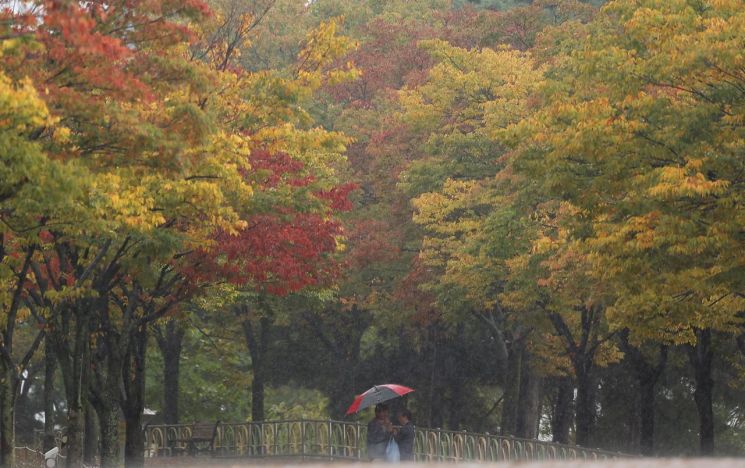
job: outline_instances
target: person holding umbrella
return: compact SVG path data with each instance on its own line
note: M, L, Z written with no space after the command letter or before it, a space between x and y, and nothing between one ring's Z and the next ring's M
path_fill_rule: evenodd
M400 397L415 391L411 388L395 384L385 384L374 386L356 397L346 412L349 416L375 404L375 417L368 425L367 437L368 455L370 459L381 459L389 461L399 461L400 457L397 443L393 437L394 431L390 421L388 407L383 402ZM391 453L386 453L390 443Z
M375 406L375 417L368 423L367 438L367 450L368 456L371 460L380 459L385 459L387 446L393 434L393 427L389 419L389 410L387 405L380 403Z
M415 435L415 428L412 422L412 413L407 409L403 409L398 416L398 421L400 425L399 429L395 430L394 435L395 439L398 444L400 453L400 460L403 462L411 462L415 461L414 449Z
M372 387L363 393L356 396L353 402L347 410L346 414L347 416L358 412L368 407L382 403L405 395L414 391L413 389L401 385L393 384L384 384Z

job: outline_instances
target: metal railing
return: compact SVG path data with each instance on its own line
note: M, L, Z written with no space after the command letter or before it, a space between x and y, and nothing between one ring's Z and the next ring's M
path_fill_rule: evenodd
M15 447L16 466L19 468L37 468L49 466L62 466L64 459L64 457L58 454L51 457L54 463L47 464L44 453L40 451L24 446L20 447Z
M25 447L15 447L16 466L23 468L36 468L44 466L44 454L40 452L24 446Z
M341 459L359 460L366 458L366 426L360 423L328 420L287 420L276 421L237 423L221 423L217 425L212 455L220 457L263 457ZM483 461L488 462L534 460L580 459L609 459L625 457L624 454L540 441L474 433L422 428L417 428L415 435L415 454L418 461L454 462L465 461ZM162 457L188 453L192 425L152 425L145 429L145 457Z

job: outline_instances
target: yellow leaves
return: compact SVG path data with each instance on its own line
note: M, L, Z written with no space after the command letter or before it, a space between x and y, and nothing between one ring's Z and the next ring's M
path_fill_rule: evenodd
M329 131L319 127L308 129L301 129L292 124L286 124L263 128L252 135L252 143L257 146L269 151L285 153L302 162L305 166L305 170L315 173L317 177L321 179L334 177L336 167L345 160L344 153L348 144L353 140L340 132Z
M434 283L422 285L425 288L457 287L463 294L463 298L480 307L492 307L497 299L491 294L493 282L504 269L503 265L488 256L481 250L484 228L484 216L478 212L484 208L483 188L478 181L449 180L445 181L441 191L423 194L411 202L415 208L414 221L427 228L428 234L422 242L419 259L425 265L438 271L440 276Z
M742 80L745 13L741 1L706 1L706 8L697 9L684 0L619 0L608 3L600 20L589 26L587 38L578 38L569 60L560 60L544 90L542 108L508 130L508 142L515 146L515 166L540 184L539 194L555 200L568 200L582 208L572 223L556 223L556 231L539 229L531 245L531 254L550 258L541 264L547 271L539 281L561 307L572 303L567 296L585 295L585 301L611 303L607 318L614 328L629 327L646 341L687 342L694 339L693 327L730 330L736 306L725 306L727 294L742 289L741 274L745 258L733 252L743 252L741 228L745 213L739 208L742 198L733 174L743 174L742 158L745 112L741 93L735 89ZM528 257L517 257L508 263L527 272L532 267ZM718 295L726 295L719 306L713 305ZM585 254L590 268L576 254Z
M708 0L709 6L716 11L718 11L729 15L742 14L742 0Z
M691 6L683 0L644 0L637 8L629 9L625 4L629 3L622 0L608 4L608 10L619 9L625 9L628 16L624 24L626 33L633 39L638 39L644 42L649 47L665 46L668 42L674 40L681 35L696 29L700 23L700 19Z
M729 181L725 180L711 180L703 173L699 171L704 163L702 159L693 159L688 161L685 167L673 166L667 166L662 168L657 171L657 177L659 182L652 186L647 192L652 196L659 197L665 199L669 199L681 197L708 197L723 194L729 186Z
M52 134L52 141L64 140L68 133L67 129L55 126L57 120L49 115L45 104L38 95L29 79L14 83L0 71L0 191L3 195L0 205L0 212L4 213L4 223L0 224L0 233L11 231L18 236L34 236L38 229L39 219L43 217L51 224L60 223L65 226L72 220L77 220L84 207L80 186L85 184L85 178L76 167L50 159L40 144L47 135Z
M350 61L339 67L331 67L336 61L358 47L358 42L346 36L337 34L338 25L344 18L333 18L323 22L314 30L309 33L306 39L304 47L298 55L296 74L299 81L312 90L317 90L324 84L337 84L358 78L361 72Z
M547 332L541 332L530 341L531 351L541 359L534 359L532 363L542 375L551 376L569 376L573 375L572 364L570 359L565 350L565 345L558 336Z
M519 272L527 269L530 264L532 259L531 255L525 254L520 255L516 255L506 260L506 264L509 269L513 272Z
M5 52L12 51L18 47L20 43L20 40L16 38L9 38L0 41L0 58L2 58Z
M610 341L606 341L600 345L595 356L595 363L601 367L606 367L612 364L618 363L622 361L624 354L614 342Z
M78 284L71 286L63 285L60 290L51 289L45 292L45 296L51 303L53 305L59 305L67 302L68 303L85 298L95 298L98 294L91 286L90 281L83 284Z
M426 82L414 88L401 91L398 96L402 111L400 117L410 131L424 136L432 155L457 161L453 170L467 175L462 179L446 179L436 192L423 193L413 200L415 222L428 230L420 257L424 264L438 272L437 284L427 285L433 289L448 290L455 288L464 299L478 308L491 308L498 301L514 310L529 310L535 301L537 285L529 279L531 269L535 267L534 256L512 251L514 242L525 233L507 226L512 223L510 202L495 186L510 181L509 168L495 178L486 174L469 179L472 159L483 158L488 171L498 172L500 165L509 160L507 155L498 162L500 143L507 141L517 124L531 115L532 96L543 83L543 69L534 64L530 55L505 48L497 50L481 49L468 50L452 46L442 40L421 41L420 46L427 49L438 62L430 71ZM508 212L497 214L502 203L509 207ZM514 286L515 290L498 292ZM493 236L506 236L498 240Z
M650 281L630 284L626 294L620 295L615 303L607 310L609 321L621 327L628 327L633 331L634 341L638 344L648 341L679 345L696 343L695 330L707 328L727 332L741 325L742 319L737 318L737 314L745 304L742 299L722 288L711 290L703 287L707 276L705 272L692 268L684 274L685 279L669 277L662 278L667 281L661 290L660 284ZM643 272L639 272L644 277L648 276Z
M423 194L411 202L416 210L413 217L415 222L426 226L435 233L447 235L456 235L460 233L476 231L482 223L473 213L474 203L478 201L479 185L474 181L461 181L448 179L445 183L441 192Z
M30 79L25 79L18 83L13 84L9 77L0 71L0 131L11 131L19 134L27 132L35 128L52 125L56 121L51 118L44 103L39 97Z
M190 225L188 232L192 237L191 242L201 243L209 239L216 230L220 229L230 233L235 233L246 226L245 221L241 220L239 212L250 205L254 190L249 183L245 181L243 174L251 169L248 163L249 149L249 142L237 135L230 135L223 132L215 132L204 145L190 148L184 156L192 163L186 168L187 172L169 180L155 175L143 178L141 182L156 201L159 211L170 219L179 219Z
M544 254L549 252L557 247L558 243L552 238L548 236L542 235L537 239L533 242L532 253L537 254Z
M604 248L617 249L617 244L625 244L627 248L633 249L638 252L655 246L656 230L660 215L657 211L641 216L635 216L627 218L621 225L613 225L607 226L600 222L595 225L597 233L597 237L589 241L591 246Z
M118 173L108 173L98 176L91 185L91 200L100 218L117 224L121 224L137 231L146 231L164 223L165 219L161 213L154 210L155 206L155 201L147 192L136 175L126 171L122 171Z
M529 54L504 48L496 50L489 49L469 50L455 47L441 40L420 41L420 47L427 49L438 62L430 71L427 82L414 89L401 91L399 100L404 111L402 117L404 121L412 125L415 131L432 130L439 125L444 133L461 133L487 136L494 139L511 124L518 122L527 116L529 107L529 98L542 84L544 70L533 63Z
M70 143L71 132L68 128L64 127L56 126L54 130L52 135L52 139L56 144L63 145Z

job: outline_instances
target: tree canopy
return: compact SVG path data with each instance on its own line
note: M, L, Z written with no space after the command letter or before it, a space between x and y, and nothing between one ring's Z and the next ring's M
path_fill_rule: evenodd
M420 426L465 429L650 455L744 454L745 330L745 6L741 0L481 1L222 0L0 1L0 465L15 466L14 446L34 443L35 430L43 432L46 449L64 427L68 467L100 457L101 466L143 466L143 412L155 408L161 422L342 416L353 396L375 384L395 381L420 390L405 401Z

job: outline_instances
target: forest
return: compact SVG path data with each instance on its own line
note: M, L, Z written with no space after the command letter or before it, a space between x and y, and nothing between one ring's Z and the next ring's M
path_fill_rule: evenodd
M418 426L507 435L650 456L745 456L745 1L733 0L0 0L0 466L15 466L14 446L54 447L56 432L65 431L68 467L99 459L102 466L144 466L143 424L207 421L239 422L296 418L341 419L354 396L378 383L399 383L417 389L405 402Z

